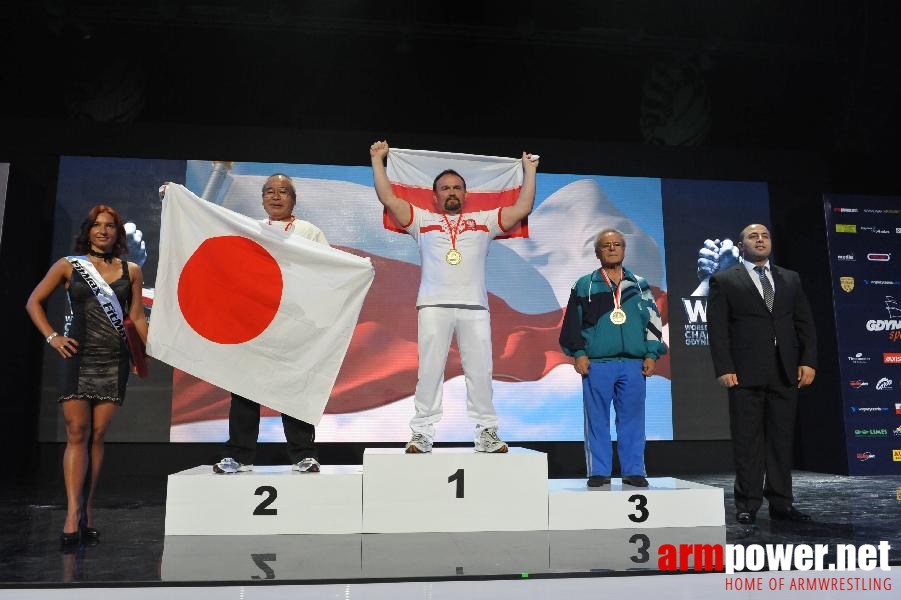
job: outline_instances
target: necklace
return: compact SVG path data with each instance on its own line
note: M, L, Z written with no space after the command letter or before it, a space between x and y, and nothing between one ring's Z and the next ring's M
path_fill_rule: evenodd
M107 253L97 252L90 248L87 253L91 256L95 257L100 258L107 263L111 263L114 257L112 253Z

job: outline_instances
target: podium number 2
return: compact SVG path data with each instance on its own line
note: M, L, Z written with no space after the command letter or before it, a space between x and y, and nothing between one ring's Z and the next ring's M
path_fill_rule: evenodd
M277 491L275 487L269 486L260 486L255 491L255 495L261 496L265 496L253 512L253 515L277 515L277 509L273 508L266 508L276 500L277 496Z
M637 514L632 514L628 515L628 518L635 523L640 523L646 521L649 516L649 512L647 508L647 497L640 494L636 494L629 497L629 501L635 503L635 507Z
M464 498L464 469L460 468L455 473L448 477L448 483L456 482L456 498Z

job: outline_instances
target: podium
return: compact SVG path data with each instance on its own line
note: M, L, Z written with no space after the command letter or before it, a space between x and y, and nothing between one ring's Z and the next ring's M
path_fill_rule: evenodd
M290 466L256 466L254 471L225 475L213 474L211 465L202 465L169 475L165 523L165 536L262 536L282 534L311 534L315 535L574 531L591 530L649 530L669 528L725 527L724 490L676 478L649 478L649 488L624 486L619 478L603 488L586 488L586 479L548 479L547 454L514 446L505 454L476 453L472 447L436 448L428 454L405 454L402 448L366 448L362 465L323 465L320 473L295 473ZM474 568L457 561L469 571ZM378 546L377 540L364 546Z

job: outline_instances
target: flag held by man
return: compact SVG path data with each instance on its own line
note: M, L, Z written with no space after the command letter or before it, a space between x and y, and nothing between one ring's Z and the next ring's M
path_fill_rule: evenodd
M272 226L202 200L181 185L169 184L163 206L160 236L160 256L147 352L153 357L205 381L312 424L319 423L344 358L375 272L370 260L286 233L282 227Z

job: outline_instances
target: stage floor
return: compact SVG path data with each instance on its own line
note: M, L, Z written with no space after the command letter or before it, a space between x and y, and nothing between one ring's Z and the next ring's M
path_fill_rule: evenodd
M100 543L61 551L58 535L64 518L64 497L61 478L33 476L0 490L0 592L76 587L241 586L289 585L322 586L323 593L335 585L379 583L557 579L663 575L656 567L659 543L716 543L716 539L733 544L868 544L890 543L890 564L901 565L901 476L854 477L806 472L795 472L797 506L814 517L808 524L770 520L764 507L754 528L734 523L731 473L672 475L725 490L726 527L721 528L463 533L246 536L164 536L166 482L136 473L101 483L96 511L96 527L103 532ZM640 559L646 550L651 560Z

